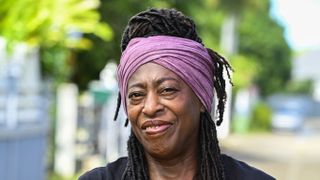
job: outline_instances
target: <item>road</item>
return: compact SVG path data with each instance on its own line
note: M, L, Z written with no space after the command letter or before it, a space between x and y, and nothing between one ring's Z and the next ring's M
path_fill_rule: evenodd
M283 133L254 134L238 135L231 135L224 139L220 140L220 144L222 152L242 161L246 162L250 165L262 170L280 180L320 180L320 131L315 132L307 131L299 134Z

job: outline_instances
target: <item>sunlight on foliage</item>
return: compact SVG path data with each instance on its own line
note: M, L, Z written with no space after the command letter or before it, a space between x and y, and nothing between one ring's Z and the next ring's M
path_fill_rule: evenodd
M241 89L249 86L253 83L254 78L259 72L259 70L258 65L256 61L246 56L237 55L232 58L231 64L234 70L235 70L233 78L233 81L235 85L235 88Z
M3 36L7 40L9 49L19 42L26 42L33 46L44 46L49 47L57 45L69 48L89 48L91 44L90 40L83 37L82 33L92 33L104 40L110 40L112 37L112 32L108 24L99 22L100 20L100 15L97 10L100 4L98 0L41 0L37 1L29 0L18 0L14 1L10 0L1 0L0 15L0 36Z

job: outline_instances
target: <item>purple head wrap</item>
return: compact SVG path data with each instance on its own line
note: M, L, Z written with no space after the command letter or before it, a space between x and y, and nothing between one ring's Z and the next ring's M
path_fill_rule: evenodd
M126 96L127 92L128 80L137 69L142 65L146 63L151 62L158 64L170 70L175 73L192 89L208 112L211 112L213 97L213 76L214 66L211 58L206 48L201 44L195 41L189 39L171 36L165 36L162 35L158 36L153 36L145 38L141 37L131 39L126 49L122 54L119 66L118 65L117 75L121 97L123 101L123 104L126 114L127 112Z

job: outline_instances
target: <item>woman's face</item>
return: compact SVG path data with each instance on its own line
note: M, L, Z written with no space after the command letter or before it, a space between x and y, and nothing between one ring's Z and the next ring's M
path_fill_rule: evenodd
M134 133L143 146L146 152L153 157L162 158L171 158L176 157L182 153L185 153L188 149L192 149L198 145L198 137L200 113L201 103L189 86L173 72L159 65L152 63L148 63L141 66L131 77L128 82L128 90L126 96L128 115Z

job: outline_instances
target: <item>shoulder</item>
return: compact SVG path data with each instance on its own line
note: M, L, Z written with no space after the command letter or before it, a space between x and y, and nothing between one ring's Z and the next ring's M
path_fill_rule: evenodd
M225 167L224 167L226 175L226 179L229 180L257 180L255 179L264 180L276 180L273 177L260 170L250 166L247 164L241 161L235 159L229 156L223 154L221 157Z
M108 163L107 166L103 167L99 167L91 170L87 172L80 176L78 180L118 180L118 179L120 180L125 169L127 164L127 158L125 157L123 157L111 163Z

